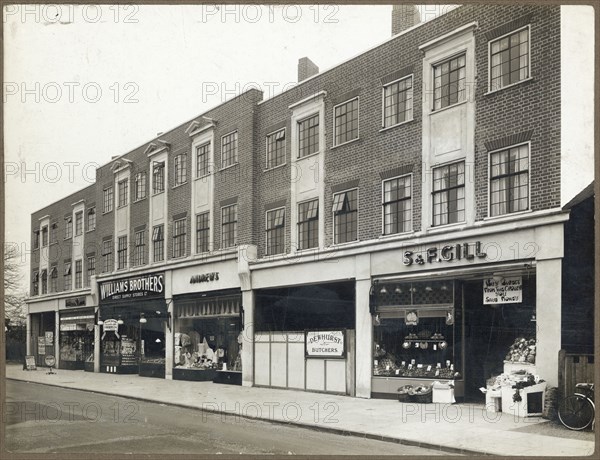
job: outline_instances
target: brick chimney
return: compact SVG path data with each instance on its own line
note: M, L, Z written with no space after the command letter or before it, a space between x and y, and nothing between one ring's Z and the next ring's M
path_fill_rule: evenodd
M308 57L304 57L299 59L298 64L298 83L319 73L319 69L317 65L311 61Z
M421 19L416 4L397 4L393 5L392 16L392 36L396 35L409 28L419 23Z

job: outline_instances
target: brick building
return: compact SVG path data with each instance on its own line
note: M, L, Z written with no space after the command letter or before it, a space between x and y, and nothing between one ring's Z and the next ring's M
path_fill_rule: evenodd
M563 255L563 226L569 215L561 207L561 117L578 118L577 100L561 100L561 69L568 42L561 41L561 8L557 6L467 6L460 7L426 23L418 23L418 13L394 10L393 38L323 73L306 57L299 61L299 85L265 101L260 90L249 90L98 168L95 184L33 214L32 296L28 299L28 352L42 362L45 354L55 354L60 366L107 372L131 372L149 376L324 391L362 397L393 397L401 384L455 378L457 397L477 398L486 379L501 372L509 346L520 336L536 342L537 350L523 366L556 385L561 333L561 262Z

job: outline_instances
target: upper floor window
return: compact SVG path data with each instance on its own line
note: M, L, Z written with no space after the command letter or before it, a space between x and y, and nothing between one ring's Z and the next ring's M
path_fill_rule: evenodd
M128 203L128 179L124 179L124 180L118 182L118 207L122 207L127 205Z
M398 81L391 83L383 87L383 104L384 108L383 115L383 127L386 128L408 121L412 119L413 97L412 76L408 76Z
M209 212L205 212L200 214L196 215L196 252L199 253L208 252L209 250L210 223L209 218Z
M153 226L152 242L153 240L153 258L154 262L159 262L164 260L164 224Z
M266 251L267 255L280 254L284 252L284 241L285 219L285 208L281 208L272 210L266 212Z
M319 115L318 113L298 122L298 158L301 158L310 155L319 151Z
M75 235L78 236L82 234L83 232L83 210L79 212L75 213Z
M222 137L221 142L221 167L224 168L232 165L238 162L238 132L236 131Z
M318 199L313 200L298 204L298 249L300 250L314 248L318 246L318 223L319 219L318 204Z
M32 291L30 295L35 296L39 294L39 272L35 271L37 272L33 272L32 279Z
M56 266L52 266L50 269L49 278L50 276L50 292L58 292L58 271Z
M436 110L464 101L466 96L465 82L466 80L466 54L453 57L433 66L434 80L434 110Z
M529 206L529 145L525 144L500 151L490 153L490 216L496 216L521 211L527 210Z
M82 287L82 280L83 266L83 262L81 259L75 261L75 289L81 289Z
M35 230L33 233L33 249L38 249L40 245L40 232L39 230Z
M334 127L335 133L334 137L336 145L342 144L358 138L359 136L359 99L357 97L334 107Z
M113 211L114 195L113 188L114 187L110 186L103 190L103 212L106 213Z
M58 224L56 223L52 223L50 227L50 243L56 243L58 239Z
M73 217L69 216L65 218L65 239L67 239L72 238L73 230L73 225L72 218Z
M181 257L185 256L186 250L186 218L174 221L173 234L173 258Z
M153 194L156 194L164 192L165 186L165 162L164 161L160 162L155 162L153 166Z
M352 190L346 191L340 193L334 194L333 208L334 218L334 243L339 244L357 240L358 206L357 196L358 194L357 188Z
M95 207L93 207L88 210L87 215L87 231L91 231L95 229L96 227L96 212Z
M144 171L136 174L135 179L135 201L140 200L146 197L146 191L147 173Z
M96 260L95 256L88 256L87 259L87 265L86 282L85 286L90 288L91 284L91 277L95 275L96 265Z
M209 174L210 145L211 146L210 142L201 145L196 148L196 176L197 178L205 176Z
M118 256L117 263L117 269L123 269L127 268L127 236L122 236L118 238L117 258Z
M412 227L412 213L411 190L411 175L395 178L383 182L383 223L384 221L383 231L384 235L411 231Z
M113 244L113 239L103 240L102 246L103 266L103 272L111 272L114 268Z
M177 186L183 184L187 181L187 154L179 154L174 159L174 185Z
M64 290L67 291L72 289L72 272L71 261L65 262L64 279L63 277L64 285Z
M145 231L143 230L135 233L134 261L134 265L137 266L145 264Z
M529 28L526 27L490 42L490 91L494 91L526 79L530 77L529 46Z
M47 246L48 244L48 226L43 226L41 231L42 245L43 246Z
M237 204L233 204L222 208L222 240L221 238L222 243L221 247L224 248L235 246L237 243L237 232L238 212L238 208Z
M46 270L42 270L41 275L41 293L42 295L47 294L48 290L48 285L47 272Z
M433 169L433 225L436 226L461 222L465 221L465 161L455 163L439 167Z
M285 147L285 127L283 129L268 135L266 141L266 168L270 169L285 163L285 154L286 156Z

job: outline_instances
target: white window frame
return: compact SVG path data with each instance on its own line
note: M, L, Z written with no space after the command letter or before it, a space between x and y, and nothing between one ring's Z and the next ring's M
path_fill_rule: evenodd
M239 208L238 203L233 203L226 206L220 207L220 248L225 249L234 248L238 246L239 236ZM235 240L232 245L226 246L223 245L223 210L226 208L232 207L236 205L236 211L235 230L234 235L235 233Z
M295 223L296 245L297 246L296 251L298 252L311 251L318 250L321 246L322 243L321 238L321 234L320 230L321 226L321 221L324 217L322 215L320 207L321 201L319 197L313 197L300 201L296 202L296 219ZM309 248L300 248L300 240L301 242L299 227L300 223L299 218L299 208L301 205L313 201L317 201L317 246Z
M141 171L135 174L134 181L134 202L140 201L146 198L148 190L147 191L148 183L148 175L146 171ZM143 196L138 196L138 191L139 187L138 184L143 176L144 179Z
M515 86L532 79L531 64L531 43L532 39L531 32L531 25L527 23L527 25L520 27L500 36L488 41L488 64L487 68L488 74L488 94L494 93ZM491 64L492 58L491 51L492 43L524 29L528 30L528 77L517 82L497 88L492 88L492 76L491 72L492 62Z
M333 244L336 246L345 245L359 242L359 199L360 201L359 192L359 187L352 187L352 188L341 190L332 194L332 210L331 208L332 216L332 228ZM335 203L335 196L350 192L356 190L356 239L349 241L341 243L336 242L336 218L335 220L336 213L333 208L333 204Z
M390 237L399 235L403 235L414 232L414 173L407 173L381 180L381 233L382 237ZM411 195L410 199L411 205L411 220L410 225L411 229L403 232L385 234L385 182L400 179L406 177L410 177L411 185Z
M287 161L287 127L281 128L266 134L265 139L265 170L270 170L278 168L286 165ZM275 166L269 166L269 153L268 149L269 141L269 137L277 134L283 130L284 135L283 150L284 155L283 156L284 159L282 163Z
M172 230L173 228L172 241L172 258L175 259L186 257L187 247L188 226L187 225L187 217L184 218L173 220L173 225ZM176 232L176 223L183 222L185 232L183 234L183 254L175 255L176 246L176 242L175 238L182 235L176 235L175 230Z
M414 74L412 73L382 85L381 113L381 131L387 130L404 124L414 120L414 110L415 106L414 95ZM385 126L385 91L387 87L407 79L411 79L412 81L410 90L411 94L411 115L410 119L388 126Z
M438 163L431 165L429 173L431 178L430 188L428 192L431 198L429 205L430 228L434 230L440 228L444 228L453 226L464 225L468 219L467 215L468 213L467 205L468 206L467 198L468 188L467 190L468 178L468 164L466 156L459 159L453 159L442 163ZM464 181L463 185L464 189L464 199L465 203L464 214L464 219L461 221L450 223L435 225L434 204L434 169L460 163L464 163Z
M97 222L96 206L95 208L95 206L90 208L86 211L86 232L89 232L95 230ZM93 225L90 225L90 220L89 222L90 217L93 213L94 217L94 220Z
M173 184L173 188L186 184L188 181L187 153L182 153L174 156L173 179L174 179ZM178 182L178 165L181 170L181 174L183 177L183 172L185 172L185 180Z
M332 121L333 133L333 138L332 147L337 147L348 144L352 142L358 141L360 138L360 96L356 96L348 99L333 106L333 117ZM357 101L357 136L354 138L338 144L337 141L336 115L337 108L355 100Z
M114 186L112 185L103 189L103 194L102 196L103 200L102 207L103 211L103 215L113 211L114 209L115 194L114 193ZM110 189L111 191L112 199L108 201L106 200L106 196L108 193ZM108 203L109 204L108 208L108 210L106 204Z
M220 170L224 170L239 164L239 131L240 130L236 129L220 137ZM233 134L237 134L236 139L235 161L227 166L224 166L223 158L223 139Z
M295 148L296 162L300 161L307 158L318 155L325 149L321 141L323 134L323 129L322 116L321 112L320 107L295 120L295 126L293 127L296 131L296 144ZM317 138L318 140L318 151L308 154L304 156L300 156L300 138L299 125L303 122L317 115L319 119L319 133Z
M430 63L431 69L431 86L432 90L431 97L432 97L429 109L429 113L437 113L459 105L468 102L469 98L468 83L468 52L467 48L460 48L459 50L450 54L444 56ZM464 54L465 60L465 89L464 87L465 94L464 99L440 108L435 109L435 68L447 61L452 60Z
M265 255L270 256L276 256L285 254L286 244L286 233L285 229L286 223L286 206L278 207L266 210L265 213ZM283 248L282 252L276 254L272 254L268 252L268 241L267 234L269 230L267 229L268 217L269 213L277 211L279 210L283 210L283 240L282 242Z

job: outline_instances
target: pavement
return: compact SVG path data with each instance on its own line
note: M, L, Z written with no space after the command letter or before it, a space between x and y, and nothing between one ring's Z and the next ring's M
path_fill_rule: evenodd
M595 434L591 432L572 432L540 417L521 418L507 413L488 412L483 404L430 404L400 403L394 400L366 399L309 392L269 388L247 387L201 382L180 381L142 377L135 375L120 375L79 371L57 370L55 374L47 374L45 369L39 367L37 371L24 371L21 364L6 364L6 378L16 380L74 389L220 413L235 417L255 418L277 423L286 423L319 430L375 439L439 450L452 454L519 456L591 456L595 450Z

